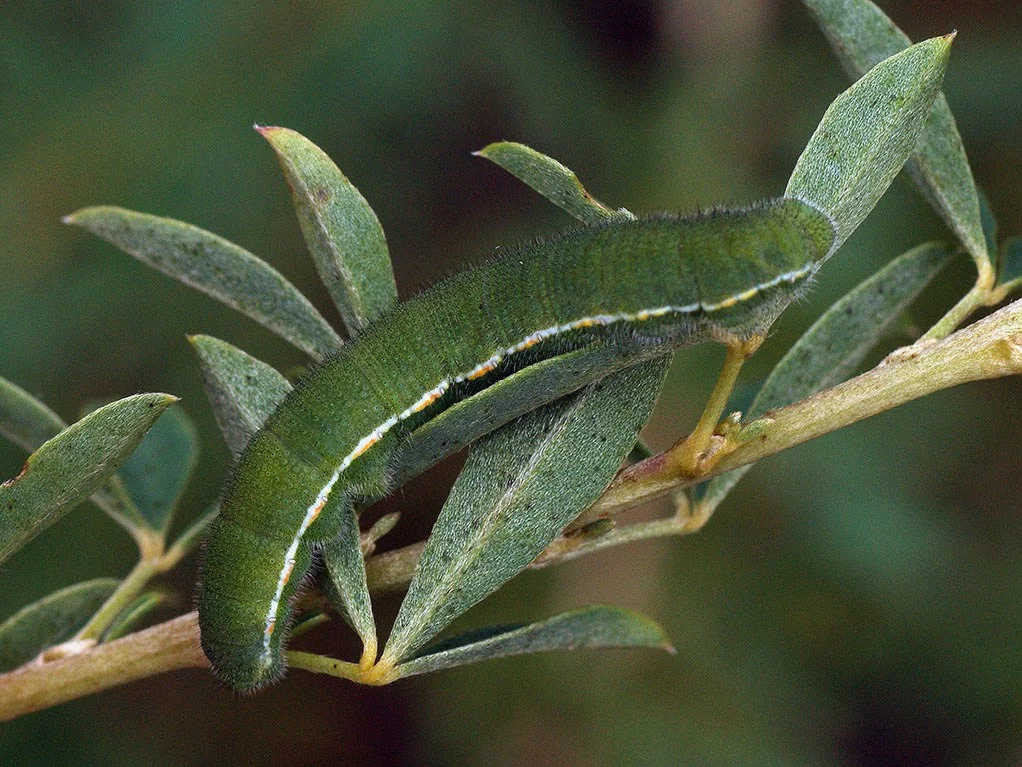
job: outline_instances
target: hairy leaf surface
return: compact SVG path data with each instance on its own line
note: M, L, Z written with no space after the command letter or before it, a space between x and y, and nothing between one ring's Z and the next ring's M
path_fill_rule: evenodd
M98 206L83 209L66 217L64 222L83 227L159 271L214 298L248 316L318 360L341 347L341 339L304 296L276 270L244 249L214 234L186 223L111 206Z
M177 398L164 394L142 394L126 398L100 408L51 439L30 456L19 476L0 484L0 563L5 559L96 491L103 483L130 455L159 416Z

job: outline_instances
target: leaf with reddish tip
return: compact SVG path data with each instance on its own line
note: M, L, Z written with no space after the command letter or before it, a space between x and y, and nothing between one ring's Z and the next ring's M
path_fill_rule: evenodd
M369 204L327 155L317 146L299 133L286 128L257 126L256 130L268 141L276 153L291 190L296 211L303 234L318 271L352 336L396 303L397 292L389 254L382 226Z
M276 270L246 250L212 233L183 222L110 206L97 206L83 209L66 217L64 221L84 228L159 271L214 298L248 316L317 359L326 356L340 348L341 341L337 334L302 294Z
M65 428L67 424L43 403L12 383L0 377L0 433L28 452L32 452ZM90 500L126 529L133 532L144 525L144 519L125 489L119 476L115 474L108 478L104 485L95 492Z
M177 398L164 394L142 394L120 400L95 411L49 440L29 457L20 475L0 485L0 563L96 491L127 459L159 416Z

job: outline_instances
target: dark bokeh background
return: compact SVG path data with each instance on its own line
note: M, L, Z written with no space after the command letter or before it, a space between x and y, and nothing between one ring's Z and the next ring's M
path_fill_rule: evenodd
M122 0L64 3L6 0L0 8L0 373L40 396L70 421L87 401L158 389L178 394L201 428L204 461L181 515L191 519L215 494L228 462L183 335L203 331L229 340L285 370L304 361L299 354L248 321L59 222L60 216L86 204L112 203L196 222L236 241L272 262L336 319L308 259L272 152L250 128L253 122L290 126L319 142L371 201L387 231L403 296L501 244L570 225L567 217L470 151L501 138L524 141L573 167L598 197L640 213L777 195L818 118L846 81L805 11L793 0L448 2L138 3ZM466 616L464 624L539 618L597 600L641 609L664 623L679 651L675 658L645 652L559 655L496 662L374 690L298 673L256 697L236 698L199 671L166 675L0 726L0 762L7 764L313 763L470 765L1017 764L1022 757L1022 668L1021 383L1006 379L944 392L767 461L749 476L700 535L612 552L521 578ZM977 173L1007 233L1022 233L1019 207L1022 161L1022 10L1015 2L904 0L884 5L915 39L960 29L945 87ZM810 299L787 313L743 379L751 387L822 308L898 253L924 239L948 235L906 181L899 181L823 275ZM133 546L103 514L87 506L40 537L0 570L0 617L71 581L128 571ZM721 351L700 347L681 355L648 437L662 447L693 425ZM451 464L417 481L391 502L410 518L395 544L423 535L456 466ZM932 320L970 285L969 266L948 269L904 327ZM188 608L195 570L192 563L168 580ZM16 474L24 455L2 444L0 477ZM347 640L328 632L312 644L335 650Z

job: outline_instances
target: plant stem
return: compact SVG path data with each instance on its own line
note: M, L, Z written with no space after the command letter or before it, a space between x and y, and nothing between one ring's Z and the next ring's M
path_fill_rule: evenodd
M985 306L994 306L1005 298L1007 292L996 285L996 274L989 261L979 265L979 271L976 282L970 291L960 300L932 327L919 339L920 341L941 340L956 330L974 311Z
M740 371L746 359L756 351L764 340L764 336L755 336L748 340L727 344L725 361L697 424L691 433L663 453L644 456L627 471L639 471L648 479L657 476L669 482L677 482L679 478L697 475L721 456L720 450L714 450L726 441L714 435L732 393ZM593 506L580 514L567 528L565 532L577 532L599 518L607 516L602 509Z
M44 663L33 662L0 677L0 721L5 721L86 695L136 680L173 670L209 666L198 643L197 615L193 612L106 644L99 645L79 654Z
M426 542L422 541L411 545L374 556L366 560L367 581L373 593L386 593L399 590L407 586L425 547Z
M935 391L971 381L1022 373L1022 301L1016 301L944 340L899 350L871 371L802 401L767 413L738 432L734 449L709 466L703 464L700 476L666 478L642 473L643 463L624 471L594 507L606 515L752 462ZM44 663L33 662L0 677L0 720L5 720L124 683L174 669L208 666L199 646L196 613L192 613L65 658ZM539 558L537 566L563 561L608 547L651 537L691 531L688 514L682 512L669 519L627 527L582 541L581 545ZM370 590L376 593L393 590L407 584L424 545L420 543L367 560ZM295 668L309 660L320 672L341 674L346 667L331 659L312 661L299 654Z
M802 401L767 413L742 429L732 450L711 465L690 476L679 476L666 469L661 455L624 470L598 501L585 513L608 515L758 460L931 393L967 382L1022 373L1022 301L1016 301L945 339L929 345L917 344L897 351L872 370Z
M667 471L687 476L695 471L710 447L711 440L732 393L739 373L745 361L762 343L764 336L757 336L746 342L726 345L726 357L717 381L705 406L702 414L694 430L684 439L664 453L664 466Z
M637 523L616 528L600 536L590 538L574 537L558 538L531 564L529 568L540 568L568 561L603 549L650 538L684 534L687 530L685 516L675 515L668 518Z
M286 658L289 667L300 669L314 673L326 674L335 677L352 681L360 681L363 675L363 671L358 664L342 661L318 654L296 651L286 651Z
M153 576L162 571L158 562L148 558L143 558L138 561L132 570L111 595L75 636L72 641L98 640L115 619L144 589Z
M946 337L956 329L975 311L979 308L988 305L990 291L982 288L977 284L934 325L918 340L923 341L940 340Z

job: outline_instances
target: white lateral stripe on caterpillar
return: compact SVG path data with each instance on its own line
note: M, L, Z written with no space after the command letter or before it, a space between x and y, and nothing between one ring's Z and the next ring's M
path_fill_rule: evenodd
M341 475L353 461L382 439L397 424L424 409L442 397L452 385L480 378L495 369L505 358L528 349L546 339L571 331L597 326L604 326L626 321L644 321L670 314L693 314L697 312L711 313L749 300L762 291L783 283L794 283L812 274L817 264L810 261L805 267L776 276L770 280L713 304L698 303L682 306L666 306L629 313L594 315L541 329L527 336L516 344L496 353L467 372L441 381L406 409L388 418L360 441L342 461L310 506L291 544L287 549L274 596L271 600L265 622L263 644L263 658L269 658L271 637L274 632L283 591L291 575L299 546L305 533L324 508L335 485Z

